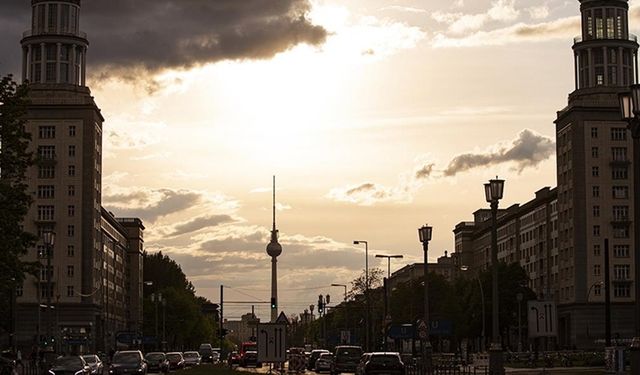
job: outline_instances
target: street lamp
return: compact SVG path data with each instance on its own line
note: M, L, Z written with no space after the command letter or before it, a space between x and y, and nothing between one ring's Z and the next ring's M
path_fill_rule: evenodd
M522 352L522 338L521 317L521 304L524 298L524 297L523 293L519 292L520 293L517 293L516 297L518 301L518 346L518 352Z
M51 324L52 320L51 313L52 281L52 266L51 266L53 246L55 245L55 232L51 231L45 231L42 235L43 242L45 246L45 248L47 259L46 273L47 279L47 307L48 305L47 314L47 324L46 331L47 343L51 338Z
M366 306L365 319L365 351L369 351L369 312L370 308L369 299L369 295L368 290L369 290L368 267L368 242L361 240L354 240L353 243L354 245L365 244L365 302Z
M340 284L332 283L331 286L336 287L343 287L344 289L344 315L345 327L345 331L349 330L348 312L347 297L347 285L343 284ZM340 340L342 344L350 344L350 342L345 342L344 338ZM349 335L349 340L347 341L350 341L350 334Z
M427 334L424 342L422 346L423 350L423 360L425 373L429 374L431 371L432 348L429 337L430 324L429 309L428 280L428 244L432 237L432 227L426 224L418 229L419 239L423 246L423 263L424 285L424 323L427 328Z
M633 174L634 178L633 198L634 202L634 206L633 210L634 214L634 243L636 250L634 251L635 299L635 309L634 318L635 328L634 337L631 346L631 373L635 374L640 373L640 269L640 254L638 250L640 246L640 196L637 194L640 190L640 85L636 84L630 86L630 92L627 92L619 94L620 109L622 117L627 123L633 139L633 159L632 164L634 168Z
M378 258L386 258L388 265L388 275L384 282L384 292L385 296L384 303L384 314L383 321L384 327L383 331L384 333L384 351L387 352L387 326L390 322L390 318L388 310L389 298L388 284L390 276L390 260L393 258L398 259L402 259L404 255L390 255L376 254L375 257Z
M483 287L482 283L478 274L476 274L476 279L478 282L481 297L482 317L482 326L481 335L480 350L482 353L484 348L485 342L485 326L486 322L485 315L485 299ZM469 267L465 265L460 267L460 271L468 271Z
M500 179L491 179L488 183L484 183L486 201L490 203L491 211L491 252L492 274L492 340L489 357L489 375L500 375L504 374L503 358L502 353L501 342L499 334L499 307L498 284L497 223L497 213L499 200L503 198L504 184L504 180Z

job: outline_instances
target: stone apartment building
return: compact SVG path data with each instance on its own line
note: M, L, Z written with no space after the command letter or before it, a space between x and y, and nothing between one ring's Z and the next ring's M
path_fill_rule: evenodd
M42 239L43 232L56 232L54 244L50 252L41 240L25 257L27 261L38 261L42 264L40 278L29 277L17 291L17 344L26 349L38 344L60 349L84 351L107 350L113 346L117 331L140 329L142 316L142 278L143 224L139 219L118 219L101 207L102 175L102 126L104 119L86 84L86 56L88 45L87 35L79 30L80 0L32 0L32 28L25 32L21 42L23 54L22 79L29 82L31 103L26 116L26 126L32 137L31 149L36 157L36 164L28 170L27 180L34 202L24 222L25 229Z

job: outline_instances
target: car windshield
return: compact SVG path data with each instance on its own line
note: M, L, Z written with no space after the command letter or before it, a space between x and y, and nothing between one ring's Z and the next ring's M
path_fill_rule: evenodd
M178 354L167 354L167 359L172 360L178 360L180 359L180 355Z
M164 358L164 354L158 353L149 353L151 354L147 354L146 358L147 360L156 361L163 360Z
M320 359L327 359L327 360L331 358L332 356L332 354L330 353L322 353L319 358Z
M85 355L81 357L88 363L91 364L97 363L97 357L93 355Z
M136 363L140 361L140 355L137 353L116 353L113 358L113 362L116 363Z
M392 355L374 355L370 357L369 363L373 364L382 365L396 365L400 363L400 358L399 360L398 356Z
M186 353L184 353L183 356L185 358L197 358L199 356L198 353L188 352Z
M336 357L342 359L358 359L360 358L362 354L362 350L357 348L342 348L344 349L339 349L337 353L336 352Z
M80 357L61 357L56 359L54 363L54 367L66 367L81 368L83 365L81 360Z

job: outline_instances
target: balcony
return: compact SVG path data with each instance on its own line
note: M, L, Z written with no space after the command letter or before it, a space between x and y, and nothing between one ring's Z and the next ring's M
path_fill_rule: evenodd
M26 38L34 36L45 36L49 35L54 36L65 36L78 37L83 39L87 39L87 33L82 31L72 32L64 32L52 31L38 30L36 31L32 30L28 30L23 32L22 37Z
M638 38L636 35L629 33L628 38L624 39L616 38L594 38L588 39L585 41L602 40L626 40L634 42L636 42L637 44ZM584 41L582 36L577 36L572 40L574 40L574 44L580 43Z
M616 156L618 157L613 157L611 161L608 163L612 166L627 166L632 162L625 156Z
M624 225L630 225L631 221L628 215L617 215L612 217L611 222L612 225L619 225L617 226Z
M35 159L35 164L39 166L55 166L57 163L57 158L55 152L54 154L44 155L37 155Z

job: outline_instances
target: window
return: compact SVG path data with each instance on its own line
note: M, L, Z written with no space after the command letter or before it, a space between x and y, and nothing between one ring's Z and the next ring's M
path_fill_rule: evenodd
M592 169L592 176L594 177L598 177L599 175L599 167L597 166L593 166Z
M600 226L598 225L594 225L593 228L593 236L598 237L600 236Z
M69 205L68 208L68 216L70 217L74 217L75 215L75 206L73 205Z
M55 167L50 165L39 165L38 168L38 178L43 179L51 179L55 178Z
M55 138L55 126L39 126L39 138L42 139L51 139Z
M592 127L591 130L591 138L595 139L598 138L598 128L596 127Z
M55 159L55 146L50 145L47 145L43 146L38 146L38 157L45 160L50 160Z
M593 186L592 189L592 197L597 198L599 197L599 186Z
M16 296L19 297L23 296L24 290L22 285L17 285L15 291L16 289Z
M600 256L601 252L601 246L599 244L595 244L594 247L594 256Z
M74 287L72 286L67 286L67 296L69 297L73 297L74 295Z
M629 220L629 207L627 206L613 206L613 219L616 221L625 221Z
M598 264L597 264L593 266L593 270L594 276L600 276L601 272L601 266Z
M629 187L627 186L613 186L612 191L612 195L614 199L628 199L629 197Z
M55 32L57 27L57 14L58 4L49 4L48 7L48 31L51 32Z
M40 199L53 199L55 194L55 189L53 185L39 185L37 191L37 197Z
M596 296L600 296L601 294L601 285L599 284L595 284L594 287L593 292L594 290L594 295Z
M38 221L50 221L54 220L54 206L52 205L41 205L37 206L37 213Z
M71 157L75 157L76 151L76 146L74 145L70 145L68 148L68 156Z
M53 277L53 267L47 267L45 266L40 269L40 276L42 281L47 281L48 279L48 277ZM49 272L46 271L48 270Z
M68 267L67 265L67 276L69 277L73 277L74 275L74 267L73 265L69 265Z
M70 257L74 257L75 253L75 249L74 245L68 245L67 248L67 256Z
M49 252L50 253L52 252L47 250L46 246L42 245L37 245L36 247L37 257L40 258L47 258Z
M629 256L629 249L630 249L629 245L614 245L613 247L613 251L614 257L621 258L628 258Z
M628 179L628 169L626 166L620 167L621 166L617 166L612 168L612 179L615 180L624 180Z
M42 285L40 289L41 293L41 298L53 297L53 288L49 289L45 283L44 285ZM47 280L42 280L45 281Z
M594 158L598 158L598 147L592 147L591 151L593 159Z
M630 297L630 285L628 284L622 284L616 283L614 286L614 297L621 298L626 298Z
M69 185L68 188L68 196L75 196L75 186L73 185Z
M612 150L612 159L615 161L627 161L627 148L625 147L613 147Z
M617 280L627 280L629 279L630 269L630 265L614 265L614 279Z
M75 226L73 225L68 225L67 228L67 233L68 237L74 237L75 233Z
M597 206L593 206L593 216L595 217L599 217L600 215L600 206L596 205Z
M611 128L611 140L614 141L624 141L628 138L626 138L627 130L626 128Z
M75 125L71 125L70 127L69 125L69 136L71 137L75 137L76 135L76 127Z
M613 237L616 238L629 238L629 227L625 226L623 227L614 227L613 230Z
M75 175L75 165L69 165L68 168L68 174L70 177L74 177Z

